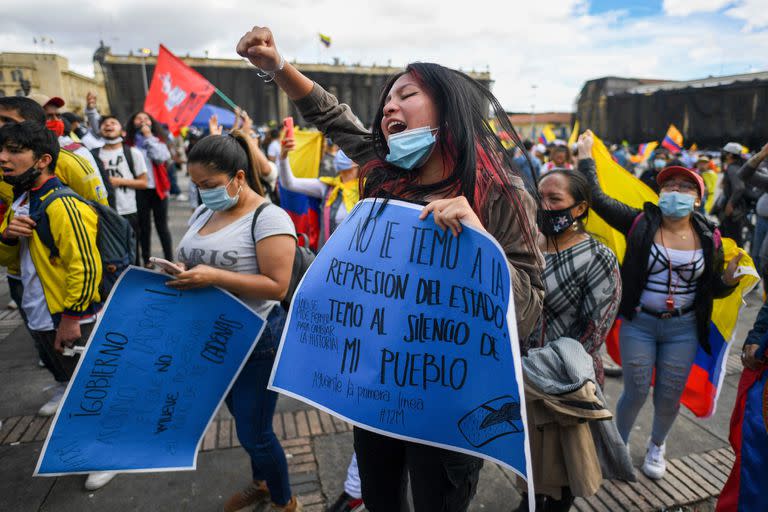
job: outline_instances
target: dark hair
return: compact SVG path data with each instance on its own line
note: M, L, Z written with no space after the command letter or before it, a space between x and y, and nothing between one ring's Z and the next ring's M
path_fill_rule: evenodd
M203 138L196 143L188 155L188 165L195 163L201 164L214 173L225 174L232 179L241 168L245 173L246 180L251 189L263 196L264 191L258 176L257 163L255 153L257 149L250 136L241 130L234 130L226 135L210 135Z
M279 137L280 133L280 129L278 128L272 128L269 132L269 137L272 139L276 139Z
M126 132L125 143L130 146L135 146L135 138L139 130L134 124L134 121L137 116L142 113L148 116L151 122L151 134L159 138L162 142L166 142L166 137L159 122L151 115L144 111L137 111L128 120L128 121L124 127Z
M115 119L119 122L122 128L122 124L117 116L111 115L105 115L100 118L99 123L99 129L107 120L111 119Z
M0 97L0 108L16 111L23 120L37 123L44 126L46 122L46 116L42 107L36 102L30 98L17 96L7 96L5 97Z
M589 210L592 206L592 197L590 184L585 176L581 173L577 171L568 169L553 169L540 178L539 184L551 176L558 175L564 176L568 182L568 192L575 200L574 206L583 202L587 204L587 209L581 216L576 219L579 225L580 230L584 233L584 224L587 219Z
M491 188L501 188L523 229L525 241L532 250L536 250L533 225L522 206L523 182L513 186L510 179L513 174L521 180L511 154L504 147L489 123L487 105L491 107L498 132L507 132L515 145L522 151L523 145L508 116L497 100L487 88L464 73L432 63L412 63L402 72L391 77L383 88L372 128L372 141L377 158L365 165L361 174L361 193L363 197L411 197L420 198L438 192L464 196L484 223L487 219L483 206ZM427 185L418 184L417 170L407 171L386 162L388 147L381 125L388 94L396 80L409 72L423 87L432 100L439 115L436 150L442 154L446 168L453 170L443 181ZM530 157L523 151L525 159Z
M10 123L6 124L0 128L0 147L14 147L26 150L31 150L36 158L40 158L46 154L50 155L52 159L48 167L52 173L55 169L60 149L58 140L55 134L44 126L32 121L25 121L20 123Z
M534 146L533 142L529 139L526 139L523 143L523 145L526 151L530 151L533 147Z

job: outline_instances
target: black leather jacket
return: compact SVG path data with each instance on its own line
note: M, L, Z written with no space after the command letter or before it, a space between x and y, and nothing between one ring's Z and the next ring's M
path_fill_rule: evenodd
M622 298L619 310L620 315L631 320L638 312L640 305L640 299L648 277L648 264L650 252L654 237L662 222L662 214L657 205L647 202L642 209L633 208L606 195L602 190L597 179L594 159L579 160L579 171L585 174L591 184L592 200L592 209L610 225L628 238L624 260L621 267L622 287ZM704 271L697 284L694 302L698 340L703 349L710 355L709 329L714 299L727 296L736 289L736 285L730 286L723 281L724 255L719 230L699 212L695 212L692 217L692 225L701 242L705 262Z

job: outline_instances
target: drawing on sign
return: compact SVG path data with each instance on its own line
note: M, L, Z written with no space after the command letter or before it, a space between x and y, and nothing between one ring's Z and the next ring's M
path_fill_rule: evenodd
M506 395L487 402L468 413L458 423L459 429L466 440L474 447L481 447L503 436L522 433L523 429L521 422L520 403L510 396Z

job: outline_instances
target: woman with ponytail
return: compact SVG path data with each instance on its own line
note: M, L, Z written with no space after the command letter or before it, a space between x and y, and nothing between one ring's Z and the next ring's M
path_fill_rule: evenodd
M544 288L541 276L543 257L536 243L535 202L526 191L512 159L487 121L490 104L498 128L509 133L520 149L523 145L498 101L487 88L463 73L436 64L416 63L392 77L384 87L371 131L364 129L347 105L340 105L337 99L302 74L278 53L272 32L266 27L255 27L238 42L237 51L277 84L295 104L305 121L313 124L340 147L349 158L361 166L362 197L395 198L424 205L420 219L431 216L439 227L459 237L464 224L485 232L497 240L506 254L513 287L518 329L521 339L528 336L541 313ZM354 442L362 483L363 499L367 510L393 512L405 509L406 474L410 474L413 501L416 511L465 511L475 493L483 460L469 455L393 438L355 427Z
M235 420L238 438L251 458L252 476L249 486L228 499L223 509L232 512L260 502L271 502L274 510L294 512L301 507L291 493L285 454L272 429L272 420L278 395L266 388L287 314L278 301L283 299L289 287L296 241L295 229L289 216L280 208L266 201L256 171L256 150L250 137L241 131L236 130L227 135L213 135L200 140L188 154L188 173L198 189L203 203L192 216L189 227L177 250L177 259L183 271L167 285L180 290L213 286L218 286L236 295L267 321L259 343L239 375L226 399L226 403Z

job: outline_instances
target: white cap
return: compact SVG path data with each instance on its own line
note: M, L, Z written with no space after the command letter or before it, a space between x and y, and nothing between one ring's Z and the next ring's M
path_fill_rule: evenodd
M546 148L543 144L539 143L534 146L534 151L541 153L546 153Z
M729 153L737 155L741 155L744 149L742 145L738 143L734 142L728 142L722 149L723 152Z

